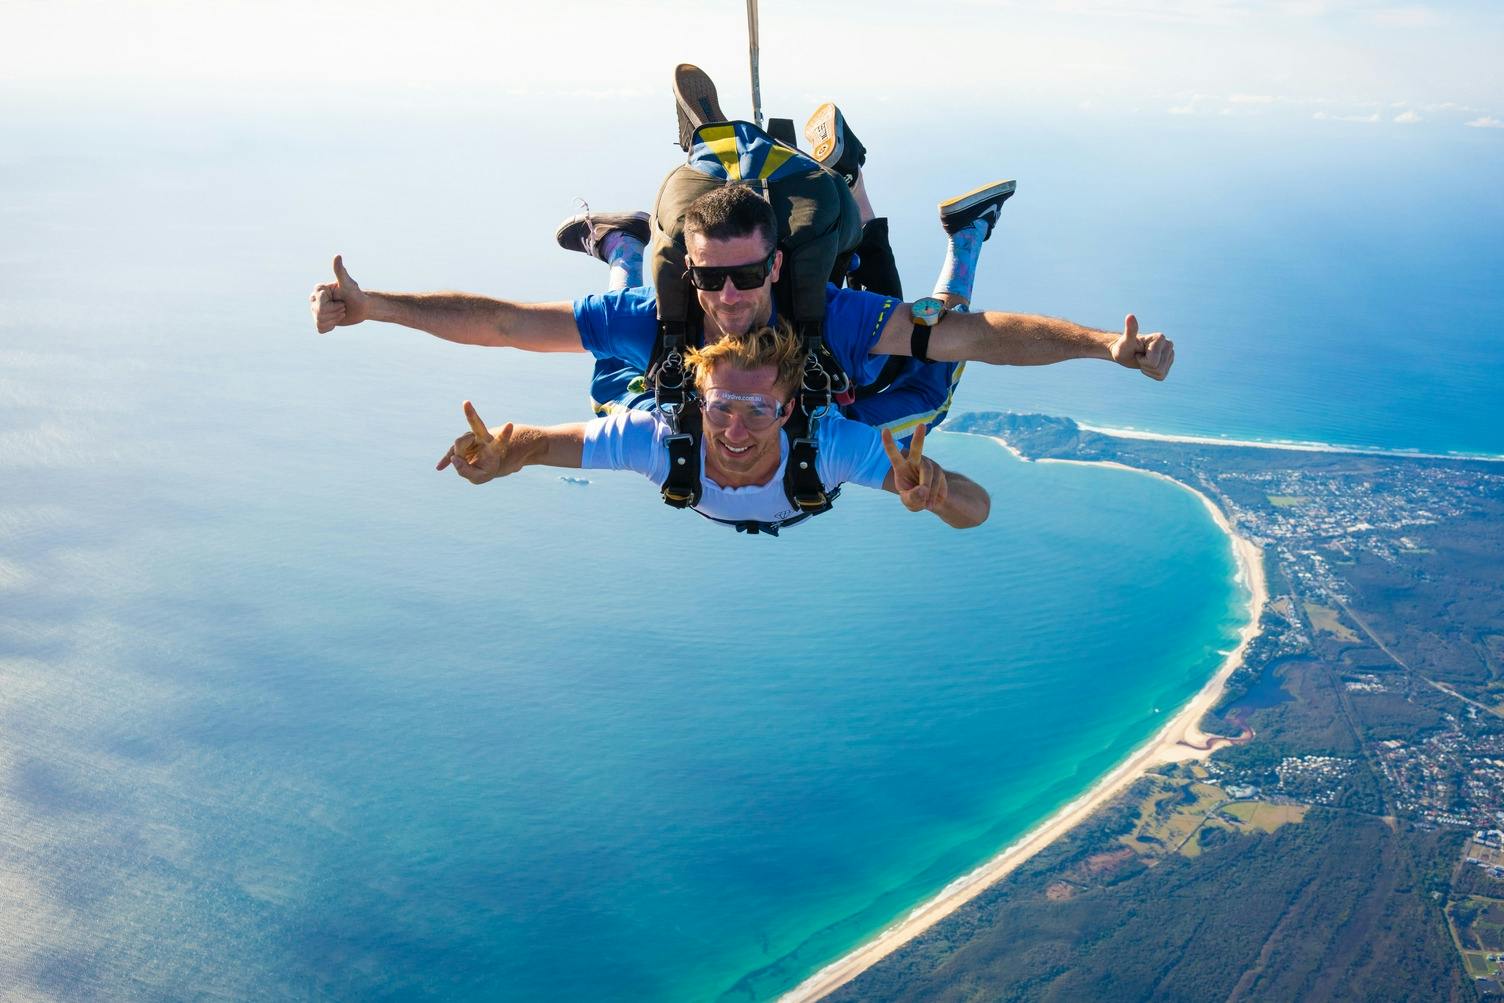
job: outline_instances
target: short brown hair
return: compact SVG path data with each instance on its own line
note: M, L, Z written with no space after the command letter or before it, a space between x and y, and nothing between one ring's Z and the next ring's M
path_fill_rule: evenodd
M683 222L683 232L686 239L693 233L698 233L709 239L721 240L739 238L757 233L762 236L770 252L776 248L776 217L772 205L749 186L732 183L709 191L696 198L685 211Z
M787 323L780 320L777 326L765 326L738 338L728 337L702 348L690 348L687 354L687 362L696 368L696 385L702 390L713 366L723 363L744 371L772 365L776 370L775 386L785 397L801 384L805 360L804 346Z

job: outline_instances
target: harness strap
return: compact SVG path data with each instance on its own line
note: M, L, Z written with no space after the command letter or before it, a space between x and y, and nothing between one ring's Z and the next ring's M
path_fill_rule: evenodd
M668 422L672 431L665 441L669 463L668 472L661 487L661 495L665 503L675 508L692 508L702 498L700 441L702 415L697 406L692 373L685 359L689 346L689 332L692 324L697 327L700 319L694 299L691 295L685 309L689 320L659 320L659 333L645 379L653 391L656 409Z
M687 326L684 322L659 321L660 334L646 374L646 383L653 388L657 408L667 412L682 411L688 403L693 385L685 361L688 348Z
M802 512L787 519L771 522L751 520L729 520L716 518L696 509L696 513L713 522L733 527L737 532L752 535L766 535L777 537L781 529L801 523L818 513L810 512ZM829 500L833 501L839 496L841 488L837 487L828 493Z
M902 373L905 367L905 357L898 355L890 355L876 379L871 383L858 387L854 392L854 400L864 400L889 388Z
M784 490L790 501L800 510L811 515L827 511L832 507L830 498L818 476L816 465L818 450L814 436L801 436L792 439L784 479Z
M703 492L701 473L701 412L691 404L687 409L670 417L674 430L665 440L670 467L661 488L661 494L665 503L675 508L692 508L699 503Z
M827 492L818 474L818 442L816 436L817 422L831 409L832 397L828 385L828 375L823 373L814 356L810 356L798 406L783 429L789 440L789 451L783 478L784 494L797 511L810 515L822 513L830 509L837 491ZM823 389L814 381L823 376L827 381Z

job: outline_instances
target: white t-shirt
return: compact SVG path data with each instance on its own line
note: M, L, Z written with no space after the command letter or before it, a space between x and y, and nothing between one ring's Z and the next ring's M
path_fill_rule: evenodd
M635 470L661 486L668 473L668 453L663 441L670 431L656 413L642 410L624 410L586 423L581 467L591 469ZM891 465L876 428L834 415L821 420L817 427L817 473L827 492L847 482L880 489ZM799 514L784 493L783 478L789 447L788 437L781 434L781 463L767 484L726 489L704 472L704 438L701 442L702 497L695 509L710 518L732 522L749 521L776 523Z

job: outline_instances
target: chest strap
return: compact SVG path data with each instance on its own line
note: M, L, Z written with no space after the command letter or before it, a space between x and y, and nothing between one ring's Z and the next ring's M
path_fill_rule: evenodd
M773 522L750 520L729 520L716 518L696 510L698 514L711 521L734 528L739 533L745 533L749 535L766 535L778 537L780 529L802 523L818 512L801 512L786 519ZM838 487L827 493L828 500L833 501L839 496L841 489Z

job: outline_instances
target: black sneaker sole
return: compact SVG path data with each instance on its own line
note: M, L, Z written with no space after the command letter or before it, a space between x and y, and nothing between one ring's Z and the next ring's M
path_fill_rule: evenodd
M705 72L692 64L678 64L674 74L674 90L679 131L679 143L682 150L688 151L692 135L696 129L708 123L727 121L719 105L715 85Z
M942 227L949 233L954 233L974 223L977 219L989 216L988 238L996 227L1002 205L1016 192L1016 181L1007 180L990 183L939 203L938 208Z

